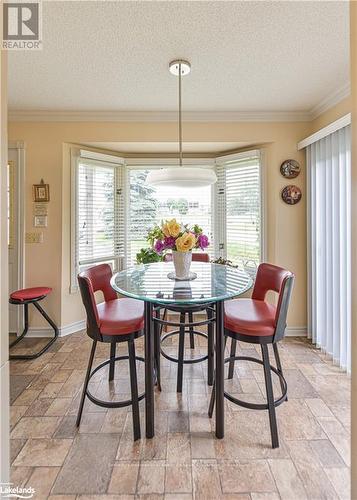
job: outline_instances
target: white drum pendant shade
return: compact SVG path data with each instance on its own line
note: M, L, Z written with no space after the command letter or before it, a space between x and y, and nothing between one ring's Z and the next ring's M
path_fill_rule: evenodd
M218 181L215 173L211 168L189 167L183 167L182 136L182 117L181 94L181 77L190 74L191 66L189 62L184 60L175 60L170 63L169 70L173 75L178 76L179 86L179 136L179 167L156 169L150 171L146 179L146 183L153 186L181 187L185 188L196 187L203 187L211 185Z
M208 169L197 167L176 167L172 168L156 169L150 171L145 182L153 186L168 186L188 188L193 187L205 187L213 184L218 180L215 173L212 169L206 168Z

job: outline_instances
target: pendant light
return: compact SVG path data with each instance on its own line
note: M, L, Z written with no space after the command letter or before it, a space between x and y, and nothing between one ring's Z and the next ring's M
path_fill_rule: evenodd
M166 168L151 170L146 179L146 183L153 186L184 187L201 187L208 186L215 183L217 179L215 172L210 168L194 167L192 166L188 167L183 166L182 135L182 99L181 97L182 77L188 75L191 70L191 66L189 62L184 60L174 60L169 65L170 73L178 77L179 85L179 121L178 125L179 135L179 167Z

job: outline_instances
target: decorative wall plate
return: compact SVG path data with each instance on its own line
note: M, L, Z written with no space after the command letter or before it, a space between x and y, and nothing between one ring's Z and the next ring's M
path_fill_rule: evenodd
M285 187L284 187L281 193L281 196L284 202L290 205L294 205L298 203L301 199L302 195L301 190L300 188L294 185L289 185Z
M299 175L301 169L298 161L292 159L288 159L281 164L280 169L281 174L286 178L290 179L295 178Z

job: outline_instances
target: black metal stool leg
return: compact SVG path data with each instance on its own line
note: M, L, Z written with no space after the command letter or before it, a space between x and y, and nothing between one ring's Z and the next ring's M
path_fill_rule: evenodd
M136 365L135 348L134 339L128 341L129 364L130 368L131 397L132 399L132 409L133 425L134 441L141 438L140 421L139 404L138 395L137 376Z
M271 370L269 358L269 353L267 345L263 344L261 345L263 364L264 368L265 382L267 398L270 424L272 444L272 448L276 448L279 447L279 443L277 425L275 408L271 375Z
M109 381L111 381L114 379L115 367L116 348L116 344L115 342L111 342L110 349L110 356L109 375Z
M161 391L161 380L160 353L160 346L161 330L157 321L154 321L154 359L156 374L156 382L158 390ZM160 315L160 311L158 309L155 313L157 319ZM165 310L164 315L166 311L167 310Z
M213 375L214 381L212 389L210 401L209 405L208 414L209 418L212 418L215 402L216 393L215 388L215 371L213 371ZM226 348L227 338L225 335L224 342L224 349Z
M179 340L178 361L177 384L177 392L181 393L182 391L183 375L184 348L185 334L185 313L180 313L180 325Z
M237 340L232 338L231 341L231 346L230 355L231 359L229 363L228 379L232 379L233 377L234 372L235 360L233 359L236 355Z
M50 325L54 331L54 337L38 352L33 354L25 355L9 355L9 359L30 360L35 359L42 355L43 353L47 351L50 346L54 343L57 338L59 334L58 328L41 306L35 300L31 302ZM14 342L9 346L11 347L18 343L26 334L28 329L28 303L24 303L25 310L24 308L25 320L25 328L23 332L20 337Z
M90 377L92 367L95 353L97 344L96 340L93 341L93 342L88 364L86 375L83 387L81 399L76 422L76 426L79 427L82 415L85 399L86 394Z
M276 343L273 344L273 349L276 363L278 372L282 375L283 375L282 367L278 350L278 347ZM284 392L284 385L282 379L280 379L280 384L282 392L283 394ZM286 402L288 399L286 395L286 397Z
M24 329L20 336L16 338L13 342L9 344L9 348L11 348L21 341L28 331L28 325L29 327L28 318L28 305L26 302L24 305Z
M208 357L207 366L208 374L207 372L208 384L210 386L212 386L214 381L214 326L212 321L208 323L207 330L208 336L207 340L208 344ZM213 315L211 309L207 309L207 315L208 319L212 319Z
M194 330L193 326L191 326L189 327L190 343L190 348L193 349L194 349L195 345L194 344L194 335L193 330ZM191 312L190 311L188 315L189 317L189 323L193 323L193 313Z

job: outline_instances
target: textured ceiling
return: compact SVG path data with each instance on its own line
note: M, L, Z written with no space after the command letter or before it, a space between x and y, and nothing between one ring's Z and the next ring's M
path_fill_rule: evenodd
M292 111L309 110L327 96L348 82L349 61L348 2L301 1L231 1L202 2L198 1L149 1L107 2L83 1L71 2L44 1L43 6L43 51L9 51L9 109L59 110L164 111L175 110L177 105L177 81L168 71L168 61L178 57L190 59L193 73L183 81L183 102L185 111Z

